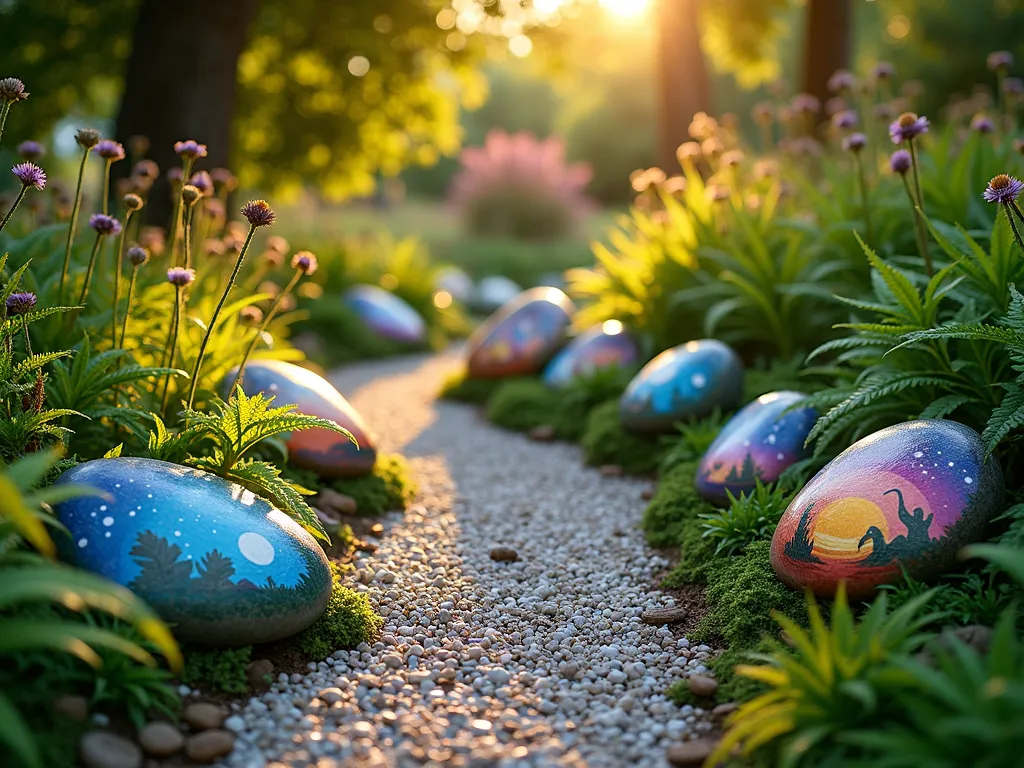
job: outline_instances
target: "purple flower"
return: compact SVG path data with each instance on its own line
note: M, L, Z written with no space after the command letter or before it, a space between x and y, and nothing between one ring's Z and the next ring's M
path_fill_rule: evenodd
M29 161L33 161L38 159L44 155L46 151L44 146L40 143L35 141L25 141L18 145L17 150L18 155L24 160Z
M1019 95L1024 93L1024 80L1016 77L1008 77L1003 79L1002 88L1003 92L1010 95Z
M19 79L12 77L0 79L0 102L7 104L28 98L29 93L25 91L24 83Z
M314 273L318 266L317 258L313 253L306 251L300 251L295 254L291 261L291 266L296 269L300 270L306 275L310 275Z
M241 213L251 226L255 227L270 226L274 224L276 217L274 212L265 200L253 200L245 204L241 209Z
M851 110L843 110L835 114L832 119L833 125L840 130L846 130L851 129L857 125L858 121L857 114Z
M214 168L211 172L211 177L215 185L222 187L229 192L234 190L237 186L238 182L236 177L227 168Z
M845 151L858 153L864 149L867 143L867 139L864 133L856 132L844 138L842 146Z
M895 73L894 67L890 62L880 61L875 66L872 72L872 78L878 81L887 80L893 77Z
M148 251L140 246L136 245L129 248L126 255L129 262L135 267L141 266L148 262L150 256Z
M116 218L102 213L97 213L90 216L90 226L96 231L99 236L110 236L119 234L121 230L121 224Z
M197 158L206 157L207 153L207 146L192 140L185 141L175 142L174 149L179 156L193 159Z
M115 141L108 139L103 139L96 144L93 150L96 154L110 162L114 162L119 161L125 158L125 151L122 145Z
M1015 202L1018 197L1024 189L1024 182L1006 174L999 174L990 181L982 194L984 200L991 203L1009 204Z
M804 93L799 93L794 96L790 104L795 112L816 113L820 110L820 101L812 95Z
M25 162L14 165L11 172L21 181L23 187L33 186L38 190L44 190L47 180L45 172L38 166L32 163Z
M36 303L37 299L35 293L26 292L12 293L6 300L6 308L8 315L14 316L26 314L32 310Z
M1006 72L1011 68L1014 62L1014 57L1012 53L1008 51L995 51L987 55L986 63L988 70L995 72Z
M905 141L909 141L927 132L930 124L928 118L923 116L919 116L911 112L905 112L898 117L889 127L889 132L893 143L899 144Z
M909 171L912 165L912 157L909 151L904 149L898 149L890 156L890 167L892 172L904 175Z
M856 79L852 73L844 69L839 69L829 79L827 85L828 89L834 93L840 93L844 91L851 90L856 86Z
M995 126L992 120L986 116L979 114L974 117L971 122L971 129L980 134L990 134L995 130Z
M214 190L214 186L213 181L209 173L205 171L198 171L189 179L189 184L196 188L205 196L209 196L213 194Z
M239 312L239 317L243 325L254 327L258 325L262 322L264 316L262 310L258 307L251 305L242 308Z
M167 270L167 280L173 285L177 287L183 287L192 283L195 278L195 272L193 269L180 267L173 267Z
M154 179L159 175L159 166L152 160L145 159L138 162L133 169L132 174L141 178Z
M183 176L183 170L179 167L173 167L168 170L166 176L169 183L173 186L177 186L181 184Z

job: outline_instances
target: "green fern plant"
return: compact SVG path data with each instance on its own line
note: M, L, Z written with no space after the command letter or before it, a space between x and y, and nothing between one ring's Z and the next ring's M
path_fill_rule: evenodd
M727 490L729 507L712 513L701 514L703 536L716 542L716 555L733 555L741 553L746 546L755 541L770 539L782 515L795 495L779 485L765 485L758 479L753 490L748 493L742 493L737 497Z
M720 432L726 421L726 416L717 409L708 416L692 423L679 423L675 425L679 434L662 437L662 441L666 447L659 465L659 474L663 475L674 467L686 463L700 461Z
M178 431L169 430L156 414L151 415L156 428L150 434L148 448L153 458L190 465L236 483L265 499L290 516L313 535L327 542L329 538L316 515L302 497L314 493L283 478L279 469L272 463L252 458L247 455L262 443L293 431L314 428L327 429L344 435L355 444L355 438L350 432L333 421L295 412L295 405L271 408L274 398L266 398L260 392L249 398L239 386L227 402L216 400L212 403L213 413L186 410L182 412L184 426Z

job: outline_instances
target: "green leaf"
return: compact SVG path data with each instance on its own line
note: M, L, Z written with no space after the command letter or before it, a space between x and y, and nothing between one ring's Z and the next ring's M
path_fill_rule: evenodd
M103 458L117 458L121 456L122 451L123 447L123 443L119 443L118 445L114 447L109 450L104 454Z
M314 536L328 543L330 539L316 515L303 498L302 492L306 489L301 489L280 477L280 470L275 466L263 461L244 460L234 465L227 474L227 478L239 484L268 501L291 517Z

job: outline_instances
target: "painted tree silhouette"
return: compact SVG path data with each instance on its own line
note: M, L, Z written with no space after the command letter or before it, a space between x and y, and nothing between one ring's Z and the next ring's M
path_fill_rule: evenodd
M179 560L183 552L179 546L170 544L167 539L157 536L153 531L147 530L139 534L130 554L143 570L129 586L136 591L146 591L158 589L166 590L167 586L176 582L189 581L192 573L192 562L188 560Z
M197 569L200 575L200 586L217 589L229 588L234 586L230 580L235 572L231 559L221 554L218 550L214 549L204 556L197 565Z
M813 554L813 539L810 535L810 513L815 503L811 502L802 514L792 540L786 543L784 547L784 554L791 559L804 562L817 563L823 562Z

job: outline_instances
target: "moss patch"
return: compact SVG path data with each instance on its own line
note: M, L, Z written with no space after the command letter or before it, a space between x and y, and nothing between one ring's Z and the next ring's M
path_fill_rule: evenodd
M397 454L379 454L372 474L358 478L336 480L331 483L331 487L356 501L359 515L377 515L387 511L404 510L415 495L417 490L407 462L403 457Z
M506 379L471 379L463 369L451 373L447 376L442 384L439 396L442 399L481 405L485 404L497 390L510 380Z
M714 507L700 497L695 488L695 479L698 462L691 461L678 464L661 477L657 488L643 516L642 527L651 546L659 548L678 546L683 542L685 530L688 523L698 519L698 515L713 511Z
M640 475L653 473L656 469L662 456L663 446L654 439L637 436L625 431L620 422L618 400L614 399L601 404L591 411L580 441L582 446L587 464L594 466L613 464L621 466L626 473Z
M227 694L244 694L248 689L246 668L251 660L252 646L245 646L240 648L211 650L193 650L185 652L185 664L180 677L181 681L187 685L200 688L205 691L217 692Z
M741 703L754 697L765 691L767 687L759 682L737 674L735 670L736 665L751 663L751 654L758 653L768 654L779 646L775 642L763 640L751 650L728 650L711 659L708 663L709 668L718 683L719 687L713 700L697 697L693 695L686 680L677 681L666 690L666 694L670 700L680 706L687 705L707 707L718 703L733 702Z
M383 624L383 619L375 614L366 596L342 585L342 569L332 563L333 581L331 594L326 610L316 622L296 637L296 645L302 653L313 659L323 659L337 649L351 649L363 642L369 642L378 635Z
M538 379L512 379L504 382L495 390L487 402L487 417L489 421L501 427L515 431L526 431L540 425L553 425L558 415L562 399L559 391L549 387Z

